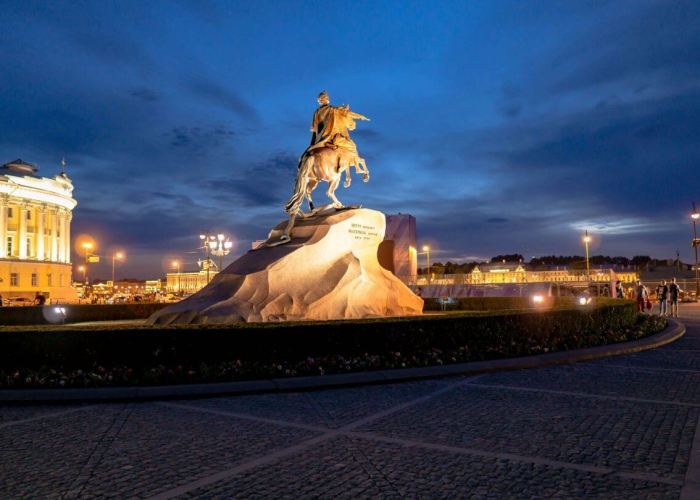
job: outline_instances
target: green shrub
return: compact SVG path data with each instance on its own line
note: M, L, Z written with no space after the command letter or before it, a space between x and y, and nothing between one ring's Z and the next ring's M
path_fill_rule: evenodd
M48 318L56 319L57 315L52 312L57 307L62 307L66 310L65 323L71 323L97 321L143 319L147 318L155 312L168 304L161 303L130 303L128 304L116 304L112 305L104 304L74 304L16 307L0 307L0 325L36 325L51 324Z
M450 303L443 306L438 298L428 298L424 299L424 311L490 311L519 310L536 308L538 306L532 302L532 297L527 296L525 297L469 297L453 298ZM576 305L576 297L544 297L545 303L555 307L571 307ZM596 298L596 303L601 304L608 303L612 299L600 298Z
M513 357L587 347L635 339L658 331L665 326L665 320L637 314L633 302L607 301L587 308L553 308L548 310L508 311L497 313L465 312L408 318L389 318L348 321L154 327L125 327L102 331L73 327L5 328L0 334L0 386L13 387L62 386L88 386L199 382L402 367Z

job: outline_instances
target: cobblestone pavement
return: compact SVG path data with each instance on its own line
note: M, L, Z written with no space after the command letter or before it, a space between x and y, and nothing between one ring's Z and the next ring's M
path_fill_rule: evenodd
M54 406L0 407L0 498L356 498L360 497L563 498L679 498L685 482L699 478L700 464L689 461L700 414L700 305L683 307L681 317L688 327L686 337L657 350L574 365L399 384L307 392L166 402Z

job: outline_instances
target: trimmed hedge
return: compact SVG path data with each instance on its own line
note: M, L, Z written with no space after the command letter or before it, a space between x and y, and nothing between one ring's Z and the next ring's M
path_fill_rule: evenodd
M145 319L158 310L169 304L163 303L146 303L112 304L69 304L38 306L0 307L0 325L40 325L51 324L60 318L54 311L58 307L64 308L66 313L65 323L120 320Z
M424 311L491 311L514 310L532 309L537 307L532 301L530 297L462 297L460 298L452 298L452 302L445 305L444 309L438 298L424 298ZM555 307L571 307L576 305L576 297L544 297L545 301Z
M185 382L178 378L153 380L147 375L155 370L188 373L194 382L221 378L210 374L202 378L203 366L210 368L223 364L253 367L248 370L238 370L231 378L271 377L270 367L295 366L309 359L360 359L375 356L382 367L406 366L405 362L393 365L397 352L402 360L412 359L411 366L431 364L436 352L441 362L457 362L512 357L587 347L635 339L657 330L664 325L640 325L634 303L627 301L603 301L604 303L583 309L555 309L539 311L514 311L499 313L463 313L407 318L274 324L205 325L170 327L128 327L99 332L71 327L32 330L24 328L0 332L0 386L16 386L24 371L64 373L119 370L130 372L129 383ZM334 371L352 371L353 367L341 368Z

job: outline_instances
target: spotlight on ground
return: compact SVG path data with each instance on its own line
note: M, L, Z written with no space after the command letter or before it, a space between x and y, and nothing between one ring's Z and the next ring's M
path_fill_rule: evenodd
M67 316L67 309L63 306L48 306L44 307L42 312L44 317L46 321L52 324L64 324Z

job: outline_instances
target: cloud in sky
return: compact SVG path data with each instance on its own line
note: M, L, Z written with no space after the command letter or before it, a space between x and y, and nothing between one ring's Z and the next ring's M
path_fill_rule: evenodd
M580 252L580 232L587 228L597 236L598 251L609 254L673 256L678 247L689 258L687 211L698 190L697 173L700 158L700 5L695 2L636 1L634 9L620 2L413 2L150 2L89 2L49 3L24 0L3 3L4 25L22 28L0 32L0 63L0 159L22 158L39 164L44 174L55 172L61 156L67 157L78 200L73 231L99 234L103 247L126 246L130 257L122 272L136 276L160 275L163 255L196 257L197 233L210 229L234 234L239 254L284 216L282 207L292 188L297 159L309 140L308 128L318 91L327 88L334 103L350 103L352 108L373 118L353 134L373 176L369 184L358 183L338 193L341 199L391 213L402 211L417 215L420 240L430 241L440 259L519 252L528 255ZM325 197L321 186L314 200Z

